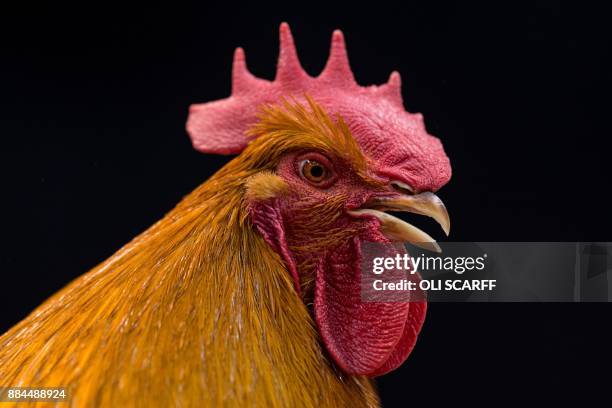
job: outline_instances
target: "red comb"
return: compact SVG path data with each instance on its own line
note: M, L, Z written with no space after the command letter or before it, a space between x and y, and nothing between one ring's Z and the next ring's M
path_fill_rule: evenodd
M332 37L330 55L325 67L319 76L315 78L311 77L301 66L288 23L281 23L280 28L280 49L275 80L270 81L253 76L248 70L243 49L239 47L235 50L232 74L232 96L222 100L191 106L187 129L197 150L208 153L229 154L238 153L248 144L243 132L256 120L255 115L260 104L278 101L283 96L292 95L299 96L306 93L314 97L326 94L330 96L339 89L353 93L365 93L387 99L402 108L401 86L399 73L393 72L387 84L377 87L361 87L356 83L349 64L343 35L340 30L335 30Z
M421 158L417 163L408 163L412 172L423 166L427 172L427 180L413 180L413 184L428 184L430 189L438 188L450 178L450 167L439 140L426 133L421 114L412 114L405 111L402 100L400 75L395 70L390 76L388 82L382 85L362 87L357 84L350 67L342 32L337 30L333 33L329 58L325 67L318 77L311 77L301 66L288 23L281 23L280 28L280 48L275 79L270 81L253 76L247 69L243 48L237 48L234 55L232 78L232 95L225 99L191 106L187 126L187 130L196 149L205 153L228 154L239 154L249 142L244 132L256 122L260 105L279 102L283 97L293 97L300 101L304 94L308 94L331 114L340 114L348 124L364 151L372 157L388 163L412 157Z

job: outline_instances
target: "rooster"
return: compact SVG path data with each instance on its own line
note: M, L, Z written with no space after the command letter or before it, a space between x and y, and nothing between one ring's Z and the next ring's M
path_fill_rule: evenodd
M0 385L15 387L65 387L72 406L142 407L199 406L327 406L372 407L380 404L372 379L397 368L412 351L426 314L426 302L362 302L360 298L361 246L365 241L387 245L407 241L433 249L439 248L429 235L384 211L406 211L434 217L448 234L450 223L444 206L434 193L450 179L451 168L440 141L427 133L421 115L404 111L398 72L393 72L385 85L362 87L355 82L348 60L342 32L334 31L329 59L322 73L314 79L301 68L288 24L280 25L280 51L275 81L259 79L248 72L242 48L235 50L230 98L191 106L187 127L195 149L207 153L238 155L183 200L171 212L100 265L66 286L0 338Z

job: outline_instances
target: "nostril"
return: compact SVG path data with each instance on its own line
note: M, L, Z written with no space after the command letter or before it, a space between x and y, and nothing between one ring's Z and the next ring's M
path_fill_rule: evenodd
M403 194L411 195L415 194L415 192L413 188L409 185L405 183L399 181L393 180L390 184L394 190Z

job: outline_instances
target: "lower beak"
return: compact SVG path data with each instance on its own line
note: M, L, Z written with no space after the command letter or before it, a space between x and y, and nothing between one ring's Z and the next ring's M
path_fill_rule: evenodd
M366 203L365 208L349 211L350 214L356 216L374 216L381 222L381 232L388 238L395 241L409 242L420 247L437 252L441 252L441 248L433 238L424 232L410 224L398 218L384 212L385 211L398 211L409 212L428 216L436 220L448 236L450 229L450 219L446 208L441 200L434 194L430 192L419 193L421 194L409 195L402 194L402 195L391 197L379 197L371 200Z

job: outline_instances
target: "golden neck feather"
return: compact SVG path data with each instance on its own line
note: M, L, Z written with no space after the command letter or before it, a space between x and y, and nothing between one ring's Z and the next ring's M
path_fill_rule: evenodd
M368 378L342 375L330 364L320 343L313 319L297 293L281 259L251 225L245 206L245 184L250 177L268 169L253 165L253 155L241 155L184 199L174 210L107 260L61 290L0 338L0 386L66 386L74 406L272 406L377 406L378 399Z

